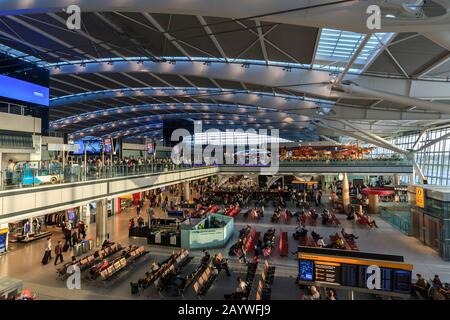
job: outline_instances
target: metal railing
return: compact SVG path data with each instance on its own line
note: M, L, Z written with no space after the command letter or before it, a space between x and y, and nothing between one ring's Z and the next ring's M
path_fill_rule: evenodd
M140 175L145 174L167 172L191 168L194 166L183 164L177 165L172 163L168 164L139 164L131 166L129 165L100 166L88 165L85 169L85 165L69 165L64 168L53 168L49 167L37 168L16 169L12 171L5 170L0 172L1 181L0 186L0 190L8 190L33 187L47 185L52 185L88 181L120 177Z

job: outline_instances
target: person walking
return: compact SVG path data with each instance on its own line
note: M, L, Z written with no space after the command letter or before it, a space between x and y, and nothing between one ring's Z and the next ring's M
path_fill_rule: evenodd
M50 259L52 258L51 254L52 248L52 243L51 238L47 238L47 242L46 244L45 251L47 252L49 260Z
M64 262L62 252L63 254L63 247L60 240L58 243L55 248L55 253L56 257L55 260L54 265L57 265L58 259L60 259L62 263Z

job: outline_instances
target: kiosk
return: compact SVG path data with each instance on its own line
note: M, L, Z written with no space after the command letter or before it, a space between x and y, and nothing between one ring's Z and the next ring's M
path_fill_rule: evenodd
M195 225L185 224L181 224L181 247L189 249L193 249L216 248L225 246L233 234L234 228L234 220L230 217L218 214L212 214L198 221Z

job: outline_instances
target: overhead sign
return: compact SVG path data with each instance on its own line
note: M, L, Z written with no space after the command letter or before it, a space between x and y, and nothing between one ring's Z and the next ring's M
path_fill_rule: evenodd
M0 253L6 252L7 246L7 236L9 231L8 228L3 228L5 229L0 229Z
M311 285L323 283L329 285L342 286L355 288L368 289L400 293L410 293L412 265L403 263L402 257L341 250L303 247L298 247L299 273L298 280Z
M62 144L48 143L48 148L47 146L48 151L59 151L74 152L78 151L79 146L78 145L70 144Z
M425 206L425 193L423 188L417 187L416 188L416 206L422 208L426 207Z
M20 101L28 102L36 104L45 106L49 106L49 88L21 80L1 75L0 74L0 97L8 98Z

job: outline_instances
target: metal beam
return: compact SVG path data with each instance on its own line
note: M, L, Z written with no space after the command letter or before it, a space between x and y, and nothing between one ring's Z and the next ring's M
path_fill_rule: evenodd
M205 20L203 16L197 15L197 18L207 34L224 60L228 62L228 59L222 47L206 21Z
M422 78L426 76L426 75L440 67L444 64L450 61L450 51L449 51L441 57L434 61L432 63L422 70L415 75L418 78Z
M444 135L421 146L421 147L414 151L415 152L419 152L424 150L430 147L435 144L440 142L450 137L450 133L448 133Z
M178 43L176 39L172 36L159 24L157 20L153 18L154 17L150 14L146 12L142 12L142 14L145 18L148 21L163 34L166 39L170 41L183 55L189 58L190 58L190 54Z
M257 27L257 32L260 43L261 48L263 55L264 60L265 60L267 64L269 60L266 47L265 45L265 41L264 36L262 30L261 23L259 20L255 20L255 23Z
M345 66L343 71L339 74L339 76L336 81L336 85L340 85L344 79L344 78L351 67L355 62L366 45L371 38L372 34L367 33L364 37L348 62Z
M355 130L356 130L372 139L378 141L384 145L389 147L389 149L394 150L398 153L403 154L407 154L408 152L394 145L388 141L380 137L365 130L364 130L357 126L345 120L337 120L340 122L345 125L346 125Z

